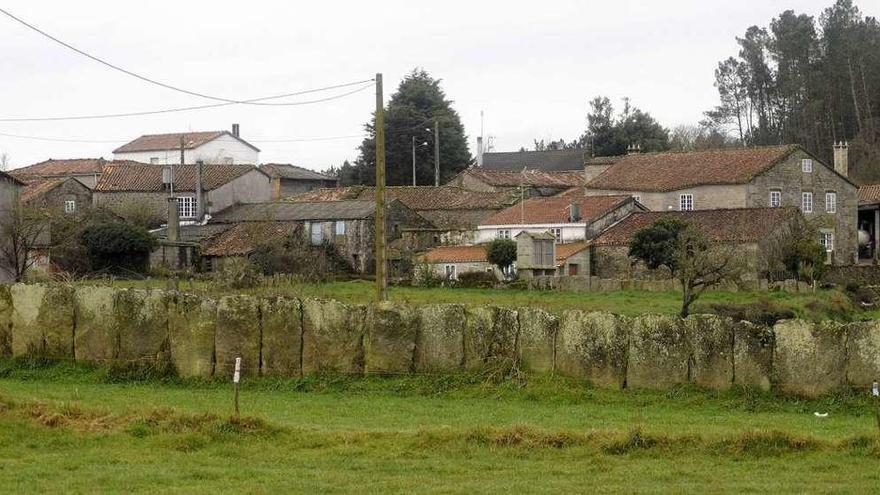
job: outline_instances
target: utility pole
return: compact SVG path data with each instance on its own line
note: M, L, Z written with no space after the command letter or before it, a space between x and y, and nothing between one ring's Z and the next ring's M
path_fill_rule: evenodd
M416 172L416 149L415 136L412 136L412 185L415 186L417 185Z
M440 183L440 145L439 124L439 120L436 116L434 119L434 151L435 173L435 187L439 187Z
M386 252L385 219L385 142L384 115L383 86L381 73L377 73L375 78L376 88L375 130L376 150L376 214L375 233L376 299L379 302L387 300L387 278L386 271L387 267Z

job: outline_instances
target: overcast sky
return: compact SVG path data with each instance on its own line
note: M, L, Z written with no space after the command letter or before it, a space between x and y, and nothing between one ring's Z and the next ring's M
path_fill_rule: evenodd
M817 16L832 0L780 0L724 2L701 0L657 1L393 1L367 2L217 1L55 1L7 0L2 7L59 38L125 68L188 90L239 100L357 81L384 72L386 101L404 74L419 66L443 81L442 86L462 117L473 153L480 130L480 111L485 111L485 134L493 136L498 152L530 147L534 139L575 138L585 129L588 98L607 94L618 106L621 97L630 96L633 104L653 114L665 127L698 122L703 111L717 103L712 73L718 61L737 52L735 38L752 24L767 25L771 18L787 8ZM232 122L240 123L242 136L261 149L261 162L286 162L318 170L356 158L359 138L301 142L264 142L359 135L376 102L371 89L338 100L310 106L286 107L231 106L191 112L101 120L27 123L0 122L0 134L108 142L94 143L49 142L0 136L0 149L9 155L12 168L51 158L111 157L113 148L143 134L229 128ZM0 14L0 118L62 116L143 111L213 103L138 81L68 50ZM880 15L869 1L856 2L866 14Z

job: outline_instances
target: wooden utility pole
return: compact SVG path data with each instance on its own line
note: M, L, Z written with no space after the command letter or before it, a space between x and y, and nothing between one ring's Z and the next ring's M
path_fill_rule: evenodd
M440 145L439 124L439 120L435 116L434 121L434 162L435 168L435 186L439 188L440 182Z
M416 174L416 149L415 136L412 136L412 185L415 186L417 185Z
M375 182L376 198L375 249L376 301L387 301L387 266L385 224L385 140L383 86L381 73L376 73L376 90L375 132L376 148L376 178Z

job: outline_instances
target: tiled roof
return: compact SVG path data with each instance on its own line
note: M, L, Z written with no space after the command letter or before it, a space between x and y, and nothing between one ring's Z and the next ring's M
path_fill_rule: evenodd
M701 231L711 240L717 242L756 242L764 238L783 222L787 222L800 213L796 208L741 208L732 209L655 212L635 212L605 231L592 241L594 245L627 245L635 232L663 218L677 219L688 223Z
M42 196L67 180L74 180L76 179L56 178L49 178L30 181L27 184L21 191L20 196L20 200L25 203L30 202Z
M749 182L756 176L784 159L800 147L794 145L784 145L744 148L737 148L684 152L638 153L624 156L587 184L587 188L596 189L635 191L672 191L700 185L744 184Z
M13 176L32 176L49 177L90 175L100 174L104 166L111 164L139 163L134 161L124 160L107 161L101 158L82 158L80 159L51 159L35 164L10 171Z
M204 241L202 245L202 255L207 256L240 256L249 254L262 243L275 239L292 236L299 227L295 224L280 222L249 222L236 224L224 231Z
M163 176L164 166L134 163L119 164L109 163L105 168L94 190L101 192L111 192L134 191L151 192L164 191ZM259 170L254 165L238 164L204 164L203 169L203 184L204 190L213 190L253 170ZM174 189L180 191L194 191L196 183L196 171L197 165L193 164L173 165L174 177Z
M482 168L487 170L508 171L520 171L524 168L545 171L576 170L583 170L585 163L585 157L590 155L587 150L576 149L574 150L528 151L510 152L492 152L483 154Z
M19 178L5 172L1 171L0 172L0 178L4 178L16 184L20 185L24 185L27 183L21 178Z
M568 188L584 184L585 180L583 169L574 171L555 171L547 172L539 170L500 171L483 168L470 168L461 173L469 175L489 185L499 187L517 187L522 186Z
M552 224L569 223L569 211L572 201L576 201L580 206L580 222L589 222L600 217L616 208L623 203L631 199L629 196L584 196L580 197L570 195L566 196L537 197L528 199L520 204L512 206L494 215L485 221L485 225Z
M194 149L223 135L227 135L236 139L256 151L260 150L240 138L234 136L228 131L202 131L200 132L174 133L164 134L144 135L114 150L113 153L121 153L147 151L176 150L180 149L181 136L184 138L184 149Z
M860 204L871 204L880 203L880 184L876 184L872 185L866 185L859 187L858 194Z
M372 215L375 210L375 202L368 200L345 200L343 201L334 201L303 203L279 202L235 205L219 213L212 218L212 222L223 223L248 222L285 221L318 221L363 219Z
M472 246L440 246L432 249L422 256L422 260L429 263L442 263L487 262L486 245L474 245Z
M556 261L563 261L580 252L588 248L591 243L587 241L581 241L572 243L558 244L556 246Z
M478 192L465 190L457 187L447 186L436 187L430 186L394 186L386 188L386 194L388 198L395 198L414 211L435 210L497 209L508 206L516 200L507 192ZM333 201L349 199L371 199L375 197L375 188L362 186L351 186L338 188L322 188L288 198L284 201L299 202Z
M269 163L260 165L261 170L267 173L270 177L277 178L300 180L336 181L335 178L301 167L289 164L283 164Z
M221 224L210 223L206 224L185 224L180 226L179 231L179 240L182 242L199 242L203 240L216 235L232 227L234 224ZM167 226L162 228L151 231L161 240L167 240Z

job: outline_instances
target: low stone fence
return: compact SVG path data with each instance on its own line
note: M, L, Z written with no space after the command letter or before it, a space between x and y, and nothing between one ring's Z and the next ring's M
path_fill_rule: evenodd
M681 285L678 280L669 278L663 279L611 279L588 276L538 276L528 280L528 287L532 289L589 292L610 292L622 290L636 290L652 292L681 291ZM789 292L810 292L814 290L810 284L792 279L778 282L770 282L763 280L748 280L742 281L737 284L731 283L720 286L715 290L740 291L758 291L777 290Z
M685 382L719 390L737 385L815 396L846 386L866 387L880 375L880 324L873 322L845 324L783 321L771 329L710 315L695 315L685 319L669 316L646 315L635 318L570 310L557 315L533 308L468 307L451 304L415 306L397 303L363 306L325 300L233 295L216 300L172 291L120 289L98 286L0 285L0 354L93 362L134 361L171 364L182 377L231 376L235 356L243 359L243 374L295 376L319 372L364 373L403 373L475 370L499 364L517 367L529 373L554 373L587 380L601 387L665 388Z

